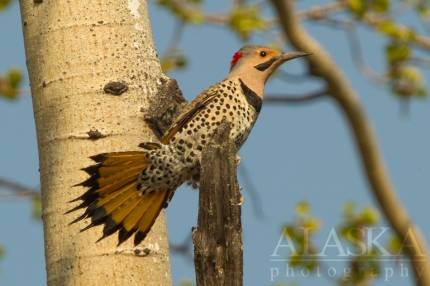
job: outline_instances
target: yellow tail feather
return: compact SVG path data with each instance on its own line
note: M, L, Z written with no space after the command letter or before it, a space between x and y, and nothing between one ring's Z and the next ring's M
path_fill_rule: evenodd
M153 225L161 210L167 203L173 191L167 190L159 190L142 195L137 188L137 183L140 174L148 165L148 161L145 156L145 152L132 151L130 152L122 152L106 153L91 157L97 164L83 169L90 175L90 178L78 185L90 188L89 190L81 196L73 201L82 200L81 204L68 212L71 212L85 207L85 213L73 221L73 223L86 218L91 218L91 223L84 230L100 224L104 224L103 236L102 239L119 231L119 245L135 233L134 241L136 245L142 241ZM151 148L156 148L157 145L151 146Z
M155 197L154 194L156 193L151 193L144 196L147 198L142 198L139 203L134 209L125 219L123 225L124 227L128 232L137 227L137 225L141 218L147 210L150 205L152 204Z
M108 215L112 214L113 211L118 208L129 199L133 199L138 196L137 191L134 184L130 184L125 187L125 191L121 191L123 189L117 190L122 193L117 197L115 197L109 200L110 195L106 197L106 201L108 201L104 204L101 204L99 200L99 202L97 202L97 207L102 207Z
M123 221L129 213L133 211L136 206L139 202L139 195L137 194L134 196L129 197L126 201L117 208L110 214L112 219L118 224L122 224Z
M161 191L156 193L155 192L155 196L154 200L150 206L147 210L145 214L140 220L138 226L139 231L138 234L140 234L141 240L136 243L136 239L139 239L137 234L135 237L135 244L137 244L142 240L143 240L158 216L158 215L163 207L164 203L167 201L169 193L168 191Z

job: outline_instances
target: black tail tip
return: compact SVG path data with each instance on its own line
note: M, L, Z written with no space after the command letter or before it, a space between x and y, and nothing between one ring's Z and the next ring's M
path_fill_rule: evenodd
M81 233L89 229L91 229L89 228L96 226L92 223L90 223L90 224L80 230Z
M95 175L97 174L100 167L100 164L94 164L96 165L92 165L81 169L81 170L86 172L89 175Z
M98 243L108 237L110 235L103 234L102 237L101 237L95 242Z
M101 153L101 154L90 156L89 158L94 161L98 163L103 162L106 158L106 153Z
M134 246L136 246L142 242L146 237L147 233L144 233L139 231L135 234L134 239Z
M124 228L121 228L118 234L118 242L117 246L119 246L129 238L134 232L135 234L136 229L128 231Z
M82 220L88 217L88 215L89 214L85 213L75 219L68 224L71 225L77 223L77 222Z

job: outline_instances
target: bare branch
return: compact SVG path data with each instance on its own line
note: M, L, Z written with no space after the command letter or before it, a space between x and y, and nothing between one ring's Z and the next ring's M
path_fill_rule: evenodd
M183 256L186 260L192 263L193 262L192 245L192 240L191 233L183 240L184 241L178 244L170 243L169 242L169 246L170 252Z
M323 98L327 95L327 91L325 90L320 90L318 91L313 92L303 95L269 95L264 98L265 103L270 104L277 104L281 103L288 104L309 103Z
M301 11L297 13L298 17L302 20L317 20L326 17L331 14L343 11L347 7L346 2L338 1L319 6L315 6L307 10ZM217 25L226 25L229 19L226 14L218 14L214 15L205 15L204 18L206 23ZM278 25L278 19L268 19L267 22L269 28ZM256 6L261 6L261 2L260 4L256 4Z
M367 78L373 82L377 84L383 84L383 85L388 83L388 78L385 76L379 74L373 70L370 66L365 63L362 51L362 46L358 34L354 25L353 24L346 27L345 31L348 41L350 49L350 53L353 61L357 67L360 72Z
M301 11L296 14L299 19L302 20L318 20L326 17L334 13L340 12L344 11L347 7L347 2L345 1L334 1L334 2L319 6L315 6L307 10Z
M223 15L219 14L220 15L205 15L204 18L205 22L211 24L218 25L222 25L222 26L227 24L228 20L228 16L227 15Z
M174 53L178 46L178 44L179 44L184 32L185 23L181 21L177 21L177 22L174 27L173 32L166 49L165 55L169 55L170 53Z
M384 17L380 17L380 16L367 13L363 18L363 22L369 26L377 30L380 26L382 24L386 21L391 19ZM409 39L410 42L414 44L418 47L425 50L430 50L430 38L419 34L414 32L414 36ZM401 32L407 33L408 31L412 31L411 29L403 25L397 24L396 23L397 30Z
M245 191L249 194L252 204L253 210L255 217L260 218L264 218L265 216L264 210L262 205L262 201L259 193L251 177L247 168L244 164L241 164L238 169L239 173L239 174L242 178L244 182L245 187Z
M0 197L22 197L26 198L31 197L40 196L40 192L36 189L31 188L5 178L0 178L0 188L8 189L9 190L13 193L1 194Z
M310 79L312 76L308 74L295 74L287 72L283 70L280 70L276 72L276 78L278 78L284 81L289 82L295 83L299 82L303 82Z
M414 56L407 60L407 62L413 64L417 66L420 66L427 69L430 69L430 58L427 58Z
M346 10L348 7L347 1L335 1L337 2L326 4L328 5L314 7L308 10L297 12L296 14L299 20L316 20L316 21L328 18L328 16L336 12L340 12ZM390 21L391 19L387 17L383 17L378 14L366 13L362 19L362 22L375 29L379 29L380 25L386 21ZM430 38L414 32L414 37L411 37L410 42L414 44L418 47L425 50L430 50ZM405 32L412 31L409 27L403 26L405 25L396 24L397 28L400 32Z

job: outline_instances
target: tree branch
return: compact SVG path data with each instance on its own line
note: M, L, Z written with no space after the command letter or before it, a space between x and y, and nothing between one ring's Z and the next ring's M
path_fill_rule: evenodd
M0 178L0 188L4 188L13 191L13 193L11 194L7 194L8 197L12 196L17 197L31 197L40 196L40 192L38 190L31 188L25 186L21 184L4 178ZM1 198L4 195L0 195Z
M233 143L230 138L230 127L224 122L218 129L213 139L212 144L205 148L202 154L198 220L198 227L193 231L194 255L196 278L196 286L243 286L243 252L241 218L241 196L236 177L236 164L235 155L236 151Z
M365 63L362 51L361 43L358 34L354 25L349 25L345 30L349 45L352 59L355 64L360 72L366 77L373 82L377 84L388 84L388 77L381 75L376 72L370 67Z
M286 82L297 83L306 81L312 78L311 77L309 74L296 74L284 71L285 70L280 70L276 72L275 76L280 79Z
M322 6L314 7L304 11L298 12L296 14L299 20L320 20L326 18L331 14L338 12L343 11L348 8L347 1L342 0ZM379 29L380 25L387 21L392 20L388 17L383 17L370 13L366 13L361 20L365 24L374 29ZM418 47L425 50L430 50L430 38L419 34L415 33L413 37L409 40ZM412 31L409 27L403 26L405 25L396 24L398 30L404 32Z
M367 13L363 18L363 22L369 26L375 29L379 29L380 25L384 23L385 21L390 20L389 18L385 17L379 17L379 16ZM414 36L409 39L410 42L414 44L418 47L425 50L430 50L430 38L419 34L414 32ZM398 24L396 24L397 30L406 33L409 31L414 31L409 28L405 26Z
M315 6L307 10L297 12L297 17L301 20L307 20L305 19L314 20L318 20L322 18L324 18L331 14L343 11L347 8L347 2L345 1L334 1L334 2L319 6Z
M331 14L345 10L347 6L346 2L338 1L330 3L324 5L316 6L309 9L298 12L297 15L301 20L318 20L322 18L326 17ZM224 14L219 14L213 15L209 14L204 16L204 21L209 24L220 25L225 25L228 23L229 19L228 15ZM268 27L272 27L278 24L278 19L269 19L267 21Z
M278 16L285 35L293 46L298 50L314 52L314 56L308 58L310 73L325 80L329 93L338 104L344 115L349 123L357 145L358 150L362 160L363 169L366 174L373 193L388 221L404 244L405 253L409 258L413 267L417 285L426 286L430 285L430 268L425 243L418 230L412 223L405 209L398 198L391 183L383 162L374 133L356 94L343 74L338 68L327 53L320 46L301 26L295 12L293 1L289 0L270 0Z
M307 94L303 95L271 95L265 96L264 101L265 103L270 104L277 104L281 103L288 104L309 103L323 98L327 95L327 91L325 90L318 90L320 91L311 92Z
M329 26L342 29L345 33L348 41L350 52L352 60L361 74L374 83L382 85L387 84L389 80L386 76L380 74L373 70L370 66L366 64L363 55L362 48L358 33L355 26L355 22L350 20L348 21L344 20L334 19L328 17L320 20L321 22L329 25Z
M244 190L249 194L250 199L252 203L252 206L255 217L261 219L265 217L266 216L263 208L262 201L261 197L253 181L245 164L241 164L241 165L238 170L240 176L243 180L244 186L245 186Z
M192 241L191 234L190 234L180 243L174 243L170 242L169 245L170 252L176 254L183 256L186 260L191 262L192 264L193 262L192 247Z

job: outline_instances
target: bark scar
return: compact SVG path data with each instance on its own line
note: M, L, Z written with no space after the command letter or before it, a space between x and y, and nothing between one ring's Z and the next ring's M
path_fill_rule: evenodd
M119 96L128 90L128 87L126 83L125 82L115 81L111 81L104 86L104 92L110 94Z
M92 140L96 140L107 137L107 136L103 134L98 130L97 129L93 129L87 132L87 134L89 139Z
M163 77L159 79L160 81L160 85L155 96L150 99L149 108L140 110L145 113L144 121L147 123L158 139L161 139L163 135L171 125L176 117L182 112L187 104L178 85L176 80Z

